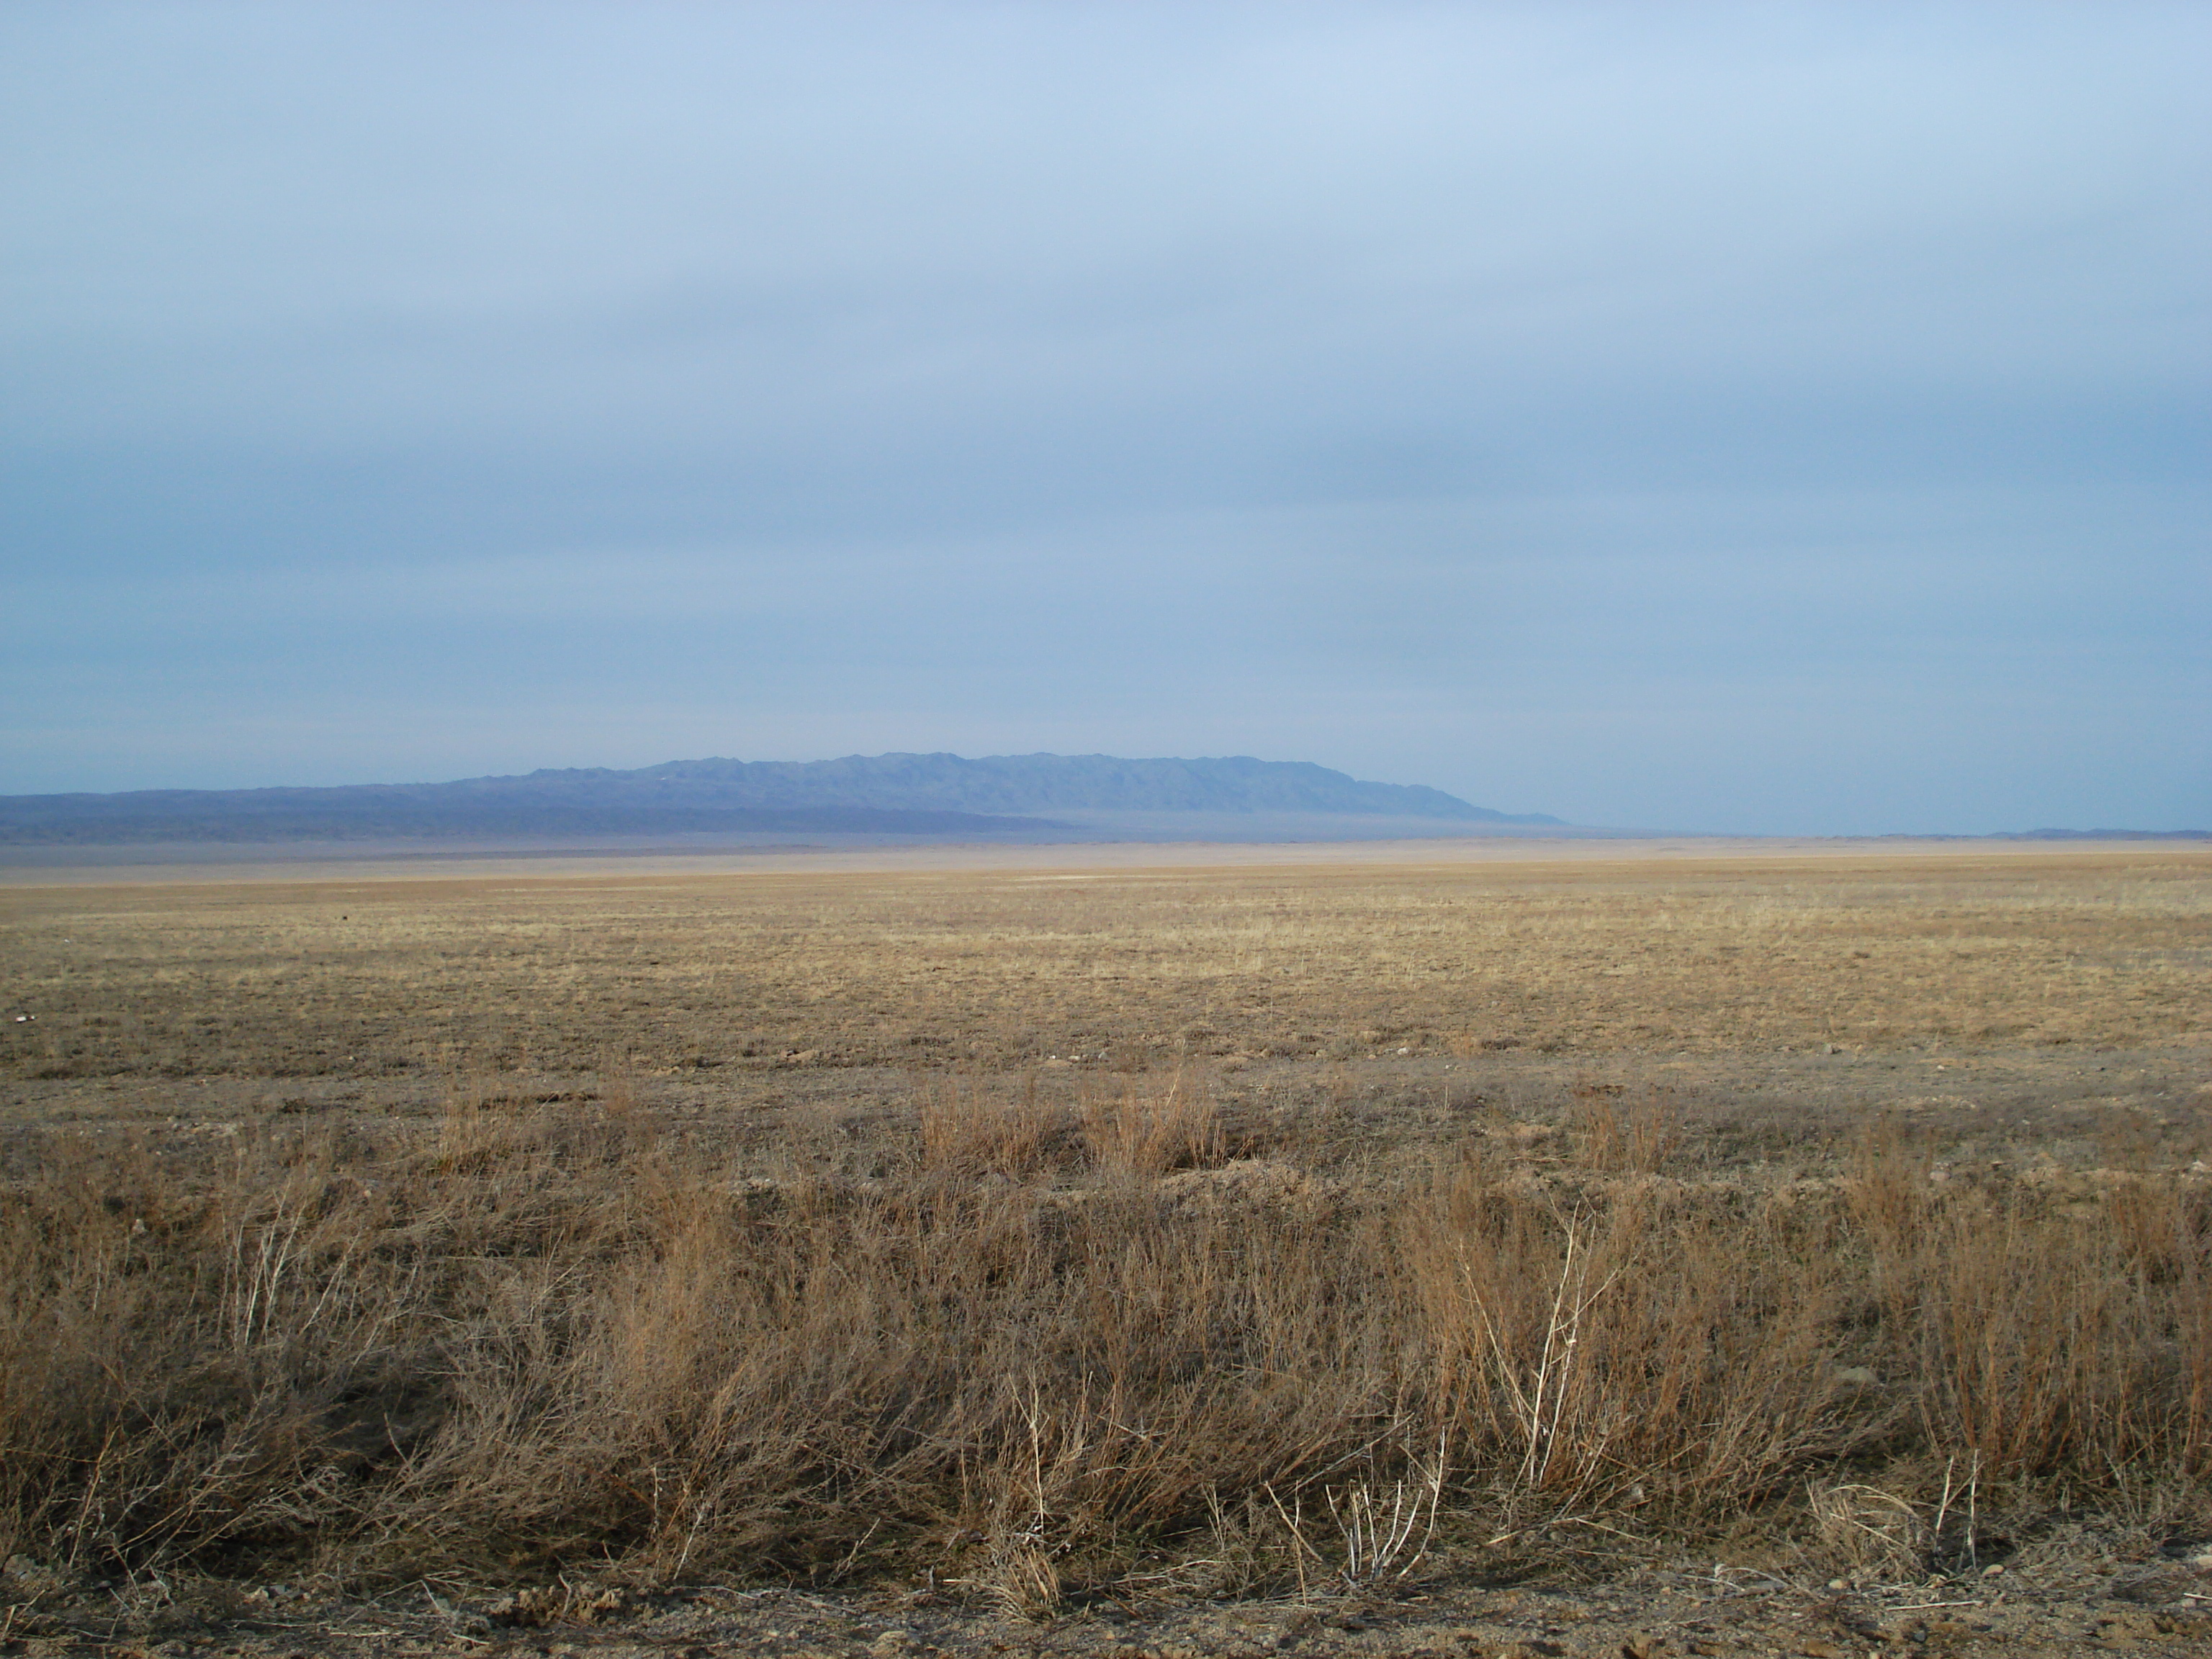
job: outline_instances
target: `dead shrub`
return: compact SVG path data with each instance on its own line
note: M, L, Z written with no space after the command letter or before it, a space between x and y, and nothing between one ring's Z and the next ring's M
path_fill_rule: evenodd
M1416 1559L1440 1508L1489 1504L1661 1516L1697 1529L1802 1488L1826 1548L1874 1571L1923 1547L1905 1520L1946 1500L1853 1479L1852 1459L2106 1487L2202 1477L2212 1316L2203 1200L2172 1188L2115 1187L2073 1203L1951 1190L1893 1148L1868 1152L1848 1185L1762 1206L1725 1188L1568 1171L1547 1184L1479 1146L1418 1178L1380 1163L1340 1180L1211 1182L1200 1203L1176 1169L1219 1159L1219 1121L1203 1088L1098 1097L1061 1123L1027 1095L925 1099L921 1161L890 1179L753 1179L605 1111L465 1097L418 1147L378 1151L297 1133L243 1135L197 1170L132 1146L70 1145L0 1197L0 1530L10 1549L79 1566L306 1559L372 1577L454 1568L509 1574L587 1559L647 1577L773 1569L830 1577L921 1562L1031 1614L1214 1538L1220 1582L1288 1584L1306 1572L1367 1583ZM1844 1357L1880 1385L1839 1382Z
M1786 1214L1746 1220L1647 1187L1621 1188L1607 1200L1565 1208L1541 1192L1462 1178L1448 1181L1415 1215L1407 1247L1435 1358L1439 1398L1471 1461L1500 1470L1516 1485L1601 1502L1628 1497L1698 1505L1753 1502L1809 1462L1851 1451L1865 1428L1838 1420L1830 1376L1839 1274L1825 1221Z
M1673 1102L1660 1090L1650 1090L1624 1103L1622 1089L1586 1081L1576 1086L1569 1121L1580 1162L1591 1170L1620 1174L1650 1174L1657 1171L1672 1155L1681 1139Z
M1115 1092L1095 1095L1084 1105L1083 1132L1097 1170L1113 1178L1143 1181L1180 1169L1212 1167L1224 1160L1225 1143L1218 1108L1211 1092L1189 1071L1179 1069L1164 1089L1131 1082Z
M1869 1485L1848 1482L1812 1487L1808 1503L1818 1537L1835 1566L1893 1581L1917 1576L1927 1570L1934 1540L1929 1523L1911 1500Z
M1990 1473L2046 1476L2083 1467L2123 1467L2138 1459L2186 1458L2203 1441L2205 1400L2196 1391L2203 1365L2182 1347L2189 1334L2205 1328L2207 1270L2203 1242L2174 1243L2182 1257L2154 1276L2140 1254L2142 1213L2136 1200L2106 1199L2086 1213L2053 1213L2027 1197L1962 1192L1928 1200L1916 1226L1875 1241L1873 1267L1889 1299L1894 1373L1912 1378L1917 1413L1931 1445L1972 1455Z
M1014 1092L981 1079L942 1075L923 1079L917 1097L921 1152L923 1167L943 1173L993 1173L1017 1178L1030 1175L1055 1161L1070 1133L1066 1109L1041 1099L1033 1075Z

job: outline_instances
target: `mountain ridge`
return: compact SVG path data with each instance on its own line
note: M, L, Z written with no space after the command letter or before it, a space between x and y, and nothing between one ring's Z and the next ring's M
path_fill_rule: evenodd
M1507 815L1424 786L1367 782L1310 763L1261 761L1250 757L1137 759L1047 754L984 757L896 752L814 762L750 762L713 756L636 769L553 769L428 783L0 796L0 842L31 844L570 834L836 832L939 836L1079 831L1054 811L1359 815L1504 825L1555 825L1560 821L1543 814Z

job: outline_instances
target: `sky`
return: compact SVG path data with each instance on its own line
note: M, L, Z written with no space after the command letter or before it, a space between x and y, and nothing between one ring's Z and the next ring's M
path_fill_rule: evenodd
M2212 826L2212 6L2182 4L1008 3L131 5L12 0L0 33L0 793L414 781L703 757L799 760L896 750L1301 759L1590 825L1786 835Z

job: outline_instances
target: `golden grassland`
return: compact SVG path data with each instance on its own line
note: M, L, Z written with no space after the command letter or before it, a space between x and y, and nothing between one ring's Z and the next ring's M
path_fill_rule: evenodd
M1540 1564L1570 1525L1633 1542L1753 1532L1838 1573L1894 1574L1983 1559L2057 1512L2102 1504L2157 1526L2212 1527L2212 858L2169 848L2032 857L869 873L22 889L6 892L8 1170L0 1209L0 1551L91 1569L318 1570L357 1583L446 1570L529 1577L584 1559L650 1583L712 1570L846 1579L920 1569L1029 1612L1079 1595L1385 1584L1419 1559ZM1817 1054L1790 1112L1761 1117L1722 1086L1737 1062L1781 1065ZM1982 1080L1943 1113L1917 1092L1954 1066ZM2126 1053L2145 1081L2127 1095L2098 1058ZM1697 1098L1638 1065L1681 1059Z
M1856 1048L2136 1043L2212 1028L2212 889L2205 853L2147 853L1717 864L1584 864L1056 872L726 876L19 890L1 897L8 993L36 1022L0 1022L0 1065L15 1076L373 1074L427 1068L580 1070L615 1054L643 1071L777 1062L796 1054L826 1065L1033 1064L1079 1053L1151 1064L1191 1048L1219 1055L1298 1057L1512 1046L1563 1054L1761 1051L1832 1043Z

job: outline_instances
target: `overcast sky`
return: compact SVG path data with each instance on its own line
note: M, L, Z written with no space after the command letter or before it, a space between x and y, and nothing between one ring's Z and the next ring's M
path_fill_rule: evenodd
M117 6L13 0L0 21L0 792L398 781L708 756L797 759L902 750L1299 758L1591 824L1783 833L2212 826L2211 6L1020 3Z

